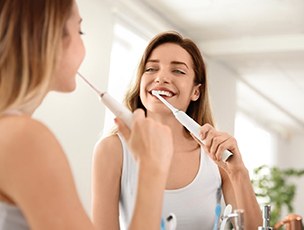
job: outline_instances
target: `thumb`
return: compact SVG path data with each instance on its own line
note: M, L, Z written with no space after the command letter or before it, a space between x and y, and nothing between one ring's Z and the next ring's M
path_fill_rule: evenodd
M136 109L133 113L133 120L140 120L145 118L145 111L142 109Z
M126 141L129 140L130 134L130 129L128 127L120 118L116 117L114 120L117 126L118 126L118 130L122 135Z

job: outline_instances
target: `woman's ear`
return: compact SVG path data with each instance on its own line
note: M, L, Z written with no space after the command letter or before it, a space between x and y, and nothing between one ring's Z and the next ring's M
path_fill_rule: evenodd
M197 84L199 85L194 86L193 92L191 98L192 102L193 101L199 100L198 99L200 96L200 90L201 84Z

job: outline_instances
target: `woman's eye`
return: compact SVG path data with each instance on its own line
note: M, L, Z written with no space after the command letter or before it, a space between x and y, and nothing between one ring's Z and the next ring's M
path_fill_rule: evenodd
M149 67L145 69L145 72L151 72L155 71L155 69L151 67Z
M181 70L177 69L173 70L174 73L181 74L185 74L185 72Z
M80 30L79 33L80 35L84 35L84 32Z

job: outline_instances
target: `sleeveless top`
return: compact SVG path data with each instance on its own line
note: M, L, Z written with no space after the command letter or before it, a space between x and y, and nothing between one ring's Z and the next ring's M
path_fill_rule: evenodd
M182 188L171 190L165 190L164 195L162 214L162 218L165 219L172 213L175 215L177 222L176 230L195 230L212 229L215 221L215 209L217 202L216 196L218 188L221 188L221 177L218 167L208 155L201 148L200 155L200 163L198 172L192 182ZM126 144L122 137L118 135L122 144L123 156L123 160L121 182L121 189L119 205L121 226L128 226L131 220L136 196L137 177L138 167L132 155L128 149Z
M26 220L21 211L17 206L12 205L2 202L0 202L0 229L3 230L28 230L30 229L26 221Z

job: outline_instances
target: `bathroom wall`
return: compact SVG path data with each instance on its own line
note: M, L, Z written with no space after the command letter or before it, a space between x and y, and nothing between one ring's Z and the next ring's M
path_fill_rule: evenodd
M236 73L232 71L225 66L214 61L206 57L206 67L210 92L210 100L212 104L213 112L216 123L216 127L220 130L233 134L234 132L234 123L236 111Z
M278 135L277 140L276 150L277 154L276 165L282 168L289 168L304 169L304 149L303 147L304 135L292 135L288 137L282 137ZM294 182L297 186L294 204L295 208L294 212L300 214L304 216L304 175L300 178L295 178L290 181Z

